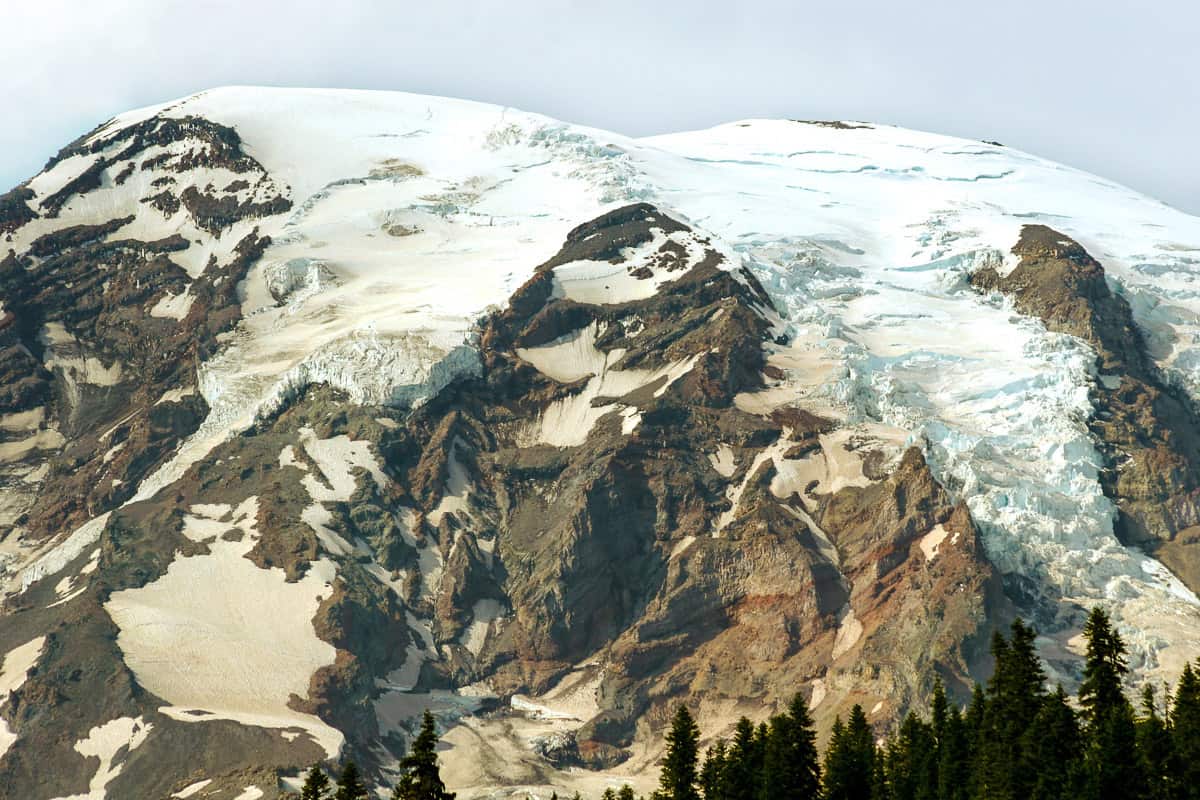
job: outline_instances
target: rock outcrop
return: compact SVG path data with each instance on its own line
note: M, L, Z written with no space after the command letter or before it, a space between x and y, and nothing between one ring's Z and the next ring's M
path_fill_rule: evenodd
M1200 608L1156 558L1195 588L1199 435L1190 380L1186 275L1151 335L1138 330L1147 304L1109 279L1189 265L1189 228L1167 219L1155 253L1098 264L1073 241L1043 226L1026 226L1010 273L993 267L997 234L1038 215L1010 201L1027 173L1043 182L1075 180L1013 151L842 122L751 121L693 134L632 140L507 109L399 94L228 88L120 116L78 139L0 203L0 796L279 798L310 763L354 760L384 789L426 707L440 719L444 776L462 798L600 791L608 784L654 785L664 728L675 703L688 702L707 736L725 735L743 713L758 722L802 694L823 732L856 702L883 733L942 681L959 700L989 674L988 637L1017 613L1034 620L1054 680L1073 681L1080 608L1111 600L1139 679L1153 679L1195 654ZM882 225L902 200L905 225Z
M1200 481L1200 417L1195 401L1181 388L1170 385L1148 355L1145 341L1126 299L1111 289L1102 265L1074 240L1044 225L1026 225L1012 251L1021 260L1005 277L990 266L973 274L972 283L980 289L1000 291L1012 297L1017 311L1039 319L1051 330L1080 338L1094 350L1096 379L1091 392L1096 414L1088 423L1107 464L1101 475L1102 487L1117 506L1116 530L1123 542L1142 547L1165 563L1193 591L1200 591Z

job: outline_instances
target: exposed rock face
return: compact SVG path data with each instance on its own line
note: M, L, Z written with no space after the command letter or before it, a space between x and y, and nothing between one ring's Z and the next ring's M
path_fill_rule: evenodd
M328 391L309 390L281 414L215 449L157 496L118 507L67 570L91 563L93 578L80 585L36 581L0 623L0 639L16 642L27 631L54 631L35 671L4 708L18 739L0 763L10 792L35 783L35 755L62 762L52 792L80 792L94 772L73 744L111 718L136 719L147 732L108 789L142 795L177 790L196 777L161 769L180 749L193 746L224 752L217 737L237 744L238 757L192 765L216 786L235 786L252 766L276 776L319 756L325 729L340 732L345 750L382 777L405 744L394 715L450 695L481 711L518 697L535 706L565 686L583 686L574 717L526 756L550 776L563 766L643 770L670 704L685 696L712 707L711 724L728 726L736 709L758 716L805 688L823 720L869 699L881 721L905 709L940 674L963 690L998 596L969 515L933 479L920 453L838 438L839 423L793 406L762 416L740 410L733 399L768 382L763 343L772 336L770 301L749 271L733 266L699 234L646 203L620 208L581 226L480 329L483 374L453 384L410 415L348 404ZM138 617L175 572L231 549L288 583L327 582L312 623L314 645L327 642L334 654L277 713L293 713L300 728L243 727L248 711L176 705L191 695L146 662L156 644L113 623ZM586 277L572 283L572 268L608 263L633 284ZM824 464L837 457L859 465L850 485L835 487ZM99 315L87 320L88 341L105 341ZM187 610L198 636L210 636L203 612ZM78 687L63 677L82 664L94 664ZM202 321L219 320L219 306L205 305ZM656 292L641 298L641 281L659 281ZM502 727L484 737L518 742ZM487 687L475 700L465 687Z
M1023 155L868 125L757 121L640 142L497 107L401 95L231 88L120 116L78 140L0 203L0 794L34 798L282 795L309 763L353 758L385 788L424 708L434 710L445 733L444 775L462 798L601 791L610 782L652 787L671 706L690 702L707 736L725 734L741 713L759 721L802 692L821 727L859 702L882 732L942 679L960 698L988 673L987 636L1015 613L1035 615L1057 679L1072 680L1075 610L1112 596L1142 677L1174 670L1172 659L1193 656L1200 611L1168 572L1110 535L1106 491L1121 507L1120 533L1186 576L1194 571L1196 430L1187 393L1167 381L1100 266L1064 236L1031 225L1018 247L1014 272L978 271L974 284L1006 291L1021 314L963 281L1029 213L977 200L1042 168ZM1171 265L1191 257L1186 225L1163 248ZM884 228L902 186L923 188L899 199L915 223ZM1194 353L1178 335L1170 374L1183 377ZM1089 435L1108 449L1101 478Z
M17 471L6 469L9 484L40 483L40 503L12 510L6 523L21 526L29 538L42 538L73 527L130 499L140 482L197 428L209 409L197 392L197 367L218 348L216 337L231 330L241 317L236 287L271 240L252 228L245 231L224 260L211 255L199 276L193 276L177 261L201 243L177 234L149 240L125 232L139 227L133 214L96 223L52 227L0 261L0 290L8 322L0 328L0 413L27 415L32 424L2 434L15 445L22 439L35 452L66 442L42 467L27 459ZM36 203L41 215L54 219L72 199L87 207L87 195L105 185L126 183L131 170L155 170L181 176L236 174L254 179L203 195L192 185L160 210L168 217L183 203L199 228L217 235L243 221L288 210L291 203L278 192L259 163L242 152L237 132L200 118L162 119L156 117L106 135L102 128L61 151L46 166L50 173L73 161L91 159L87 168ZM10 235L40 216L29 206L33 192L24 186L4 196L1 215ZM146 186L159 203L174 196L169 175Z
M978 271L971 280L977 287L1012 295L1017 311L1041 319L1050 330L1077 336L1096 352L1096 382L1091 392L1097 414L1088 422L1108 465L1101 475L1104 491L1118 506L1116 529L1123 542L1141 546L1161 559L1192 591L1200 591L1200 555L1194 547L1200 540L1200 420L1194 400L1183 390L1168 384L1147 354L1146 344L1125 298L1110 289L1103 266L1070 238L1044 225L1027 225L1013 250L1020 263L1006 276L1000 276L993 267Z

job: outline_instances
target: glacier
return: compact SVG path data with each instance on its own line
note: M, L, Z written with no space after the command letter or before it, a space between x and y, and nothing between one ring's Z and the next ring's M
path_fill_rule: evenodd
M209 257L226 258L241 234L257 228L273 242L239 289L244 319L203 367L198 388L212 410L203 425L134 496L150 497L221 441L272 414L308 383L329 382L358 402L415 406L479 367L473 327L480 316L506 300L577 224L619 205L643 199L686 221L755 274L776 305L778 342L770 356L789 375L772 402L801 402L849 422L889 425L924 447L937 477L969 506L982 531L988 555L1014 586L1038 585L1040 596L1027 598L1043 632L1040 644L1053 669L1078 650L1079 608L1108 603L1143 679L1171 676L1200 650L1200 601L1156 561L1116 541L1112 506L1097 481L1101 459L1088 433L1089 387L1098 379L1088 346L1017 315L1006 298L976 294L965 279L978 266L1012 267L1010 252L1022 225L1039 221L1072 236L1103 264L1115 290L1127 296L1160 368L1171 380L1200 398L1200 220L1109 181L1006 147L879 125L753 119L697 131L636 139L493 105L399 93L230 87L117 116L92 135L95 140L154 116L201 116L237 130L247 151L294 204L288 213L249 222L220 237L146 207L111 237L183 235L203 245L185 268L195 278ZM107 181L100 189L67 201L56 224L92 224L106 220L134 194ZM29 183L42 198L88 167L83 156L64 160ZM16 232L17 250L50 228L40 219ZM186 178L203 185L229 176L199 172Z

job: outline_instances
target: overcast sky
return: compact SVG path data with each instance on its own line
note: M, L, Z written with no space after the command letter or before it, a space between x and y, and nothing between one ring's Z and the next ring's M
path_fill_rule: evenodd
M695 128L747 117L841 118L884 122L981 139L993 139L1115 179L1193 213L1200 213L1200 6L1192 0L1006 0L824 0L746 0L712 3L678 0L506 0L319 0L104 0L0 0L0 183L6 188L35 173L56 149L112 114L218 85L253 84L391 89L485 100L634 135Z

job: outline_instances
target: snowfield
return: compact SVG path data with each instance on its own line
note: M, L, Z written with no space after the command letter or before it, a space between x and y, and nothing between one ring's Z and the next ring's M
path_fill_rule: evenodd
M1174 676L1184 659L1200 655L1200 601L1163 567L1114 538L1113 508L1096 479L1101 461L1088 433L1089 388L1097 379L1087 346L1017 316L1006 301L971 291L965 276L984 263L1006 270L1022 224L1043 223L1074 237L1103 264L1115 289L1127 296L1159 364L1171 378L1200 398L1200 220L1102 179L1010 148L883 126L749 120L700 131L634 139L491 105L397 93L228 87L116 117L98 136L151 117L199 115L233 128L294 207L218 237L147 208L109 238L185 235L203 246L186 268L195 278L210 254L224 260L239 237L256 226L273 241L240 289L245 319L203 368L198 388L213 410L199 431L136 494L144 499L181 476L190 464L310 383L327 381L360 402L414 406L478 366L472 327L558 250L569 230L608 209L642 199L714 236L713 246L751 268L781 314L771 361L789 376L784 385L737 400L755 413L797 401L900 446L923 442L938 479L967 502L983 533L988 556L1003 571L1036 578L1063 606L1108 601L1142 677ZM311 672L332 660L333 649L313 637L310 620L325 586L318 569L297 585L244 559L254 531L245 526L243 542L214 541L210 556L178 559L156 584L114 595L108 607L122 629L121 645L143 684L182 710L194 708L256 724L303 727L335 753L335 733L285 707L288 691L304 692ZM556 381L591 377L586 390L549 409L529 440L564 446L579 443L600 415L620 411L633 431L638 410L590 404L661 379L676 380L692 367L684 361L655 372L614 370L594 346L597 331L584 329L519 355ZM652 292L666 275L642 282L588 261L555 268L555 291L587 302L616 302ZM836 440L812 459L781 471L777 492L815 479L835 487L861 480L861 467ZM163 635L181 624L193 629L197 675L236 652L246 670L220 692L171 672L166 646L177 656L180 639ZM66 204L56 225L106 221L141 188L107 184ZM71 362L70 346L48 331L52 357L79 379L103 384L119 366ZM87 526L27 574L49 574L93 544L99 531ZM88 167L88 158L67 159L29 184L42 198ZM347 443L303 445L319 465L367 466ZM1075 647L1071 617L1042 640L1048 654ZM148 311L165 319L180 319L191 305L185 291ZM929 560L953 543L933 530L921 544ZM311 524L320 531L323 498L313 482ZM732 475L732 452L713 453L713 469ZM18 233L29 240L52 222L39 219ZM272 686L259 685L268 657Z
M316 637L312 622L321 601L329 594L336 568L328 559L315 562L302 580L288 584L282 569L261 569L245 557L256 541L257 498L251 497L238 508L194 506L184 525L185 536L208 545L210 554L176 558L162 577L145 587L114 592L104 607L120 629L117 643L140 685L171 704L158 710L183 723L221 718L268 728L305 730L333 759L341 749L343 734L313 716L288 707L290 695L306 696L313 672L334 662L335 648ZM241 534L234 542L222 536L232 530Z

